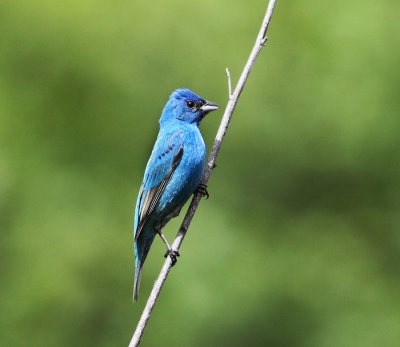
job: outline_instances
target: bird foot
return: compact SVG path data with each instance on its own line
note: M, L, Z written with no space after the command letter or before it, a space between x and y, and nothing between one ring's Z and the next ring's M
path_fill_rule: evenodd
M165 259L166 258L169 256L171 259L171 266L173 266L175 265L177 261L177 257L180 256L179 252L175 250L171 249L168 249L164 255Z
M207 190L207 185L200 183L197 187L195 191L195 193L199 193L202 197L206 197L207 200L209 198L209 194Z

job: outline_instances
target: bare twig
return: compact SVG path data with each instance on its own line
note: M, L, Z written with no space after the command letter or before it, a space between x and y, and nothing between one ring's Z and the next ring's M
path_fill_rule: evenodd
M214 143L201 179L200 183L206 185L209 179L211 172L215 166L215 162L235 107L251 70L258 55L262 48L265 44L267 39L265 35L272 15L276 0L270 0L259 32L256 40L246 64L241 74L238 82L233 93L231 92L230 77L229 70L227 69L229 93L229 99L215 139ZM134 347L138 345L155 304L162 287L171 268L171 260L168 256L154 285L130 343L128 347ZM179 250L195 212L199 204L201 197L201 193L195 193L181 226L172 245L172 249Z
M228 83L228 88L229 98L233 97L232 96L232 91L231 80L230 73L228 67L226 68L226 72Z

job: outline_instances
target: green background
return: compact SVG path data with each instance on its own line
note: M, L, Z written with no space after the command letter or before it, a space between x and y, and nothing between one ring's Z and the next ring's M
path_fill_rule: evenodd
M400 143L400 29L400 1L282 1L278 0L268 33L269 40L256 63L236 109L209 184L210 199L201 202L181 251L181 256L168 279L142 340L142 346L364 346L398 346L400 339L400 162L399 155ZM208 150L211 146L227 100L226 65L235 83L250 52L267 5L266 1L118 1L19 1L3 0L0 5L0 344L4 346L127 346L149 292L163 262L164 246L156 239L145 265L138 305L131 302L133 272L132 235L133 209L143 172L157 132L159 115L171 91L184 86L223 106L204 120L201 128ZM169 241L174 238L183 214L164 229Z

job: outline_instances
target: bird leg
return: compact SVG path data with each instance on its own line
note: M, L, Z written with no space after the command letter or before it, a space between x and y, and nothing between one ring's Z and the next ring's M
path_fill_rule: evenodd
M199 193L202 197L206 197L207 200L209 198L209 194L207 190L207 185L200 183L195 190L195 193Z
M157 233L161 238L165 245L167 249L166 253L164 255L165 259L166 258L169 256L171 259L172 264L170 265L174 266L176 264L177 260L177 256L180 256L179 252L177 250L173 250L171 246L169 244L167 240L161 231L161 229L159 228L157 228L155 229Z

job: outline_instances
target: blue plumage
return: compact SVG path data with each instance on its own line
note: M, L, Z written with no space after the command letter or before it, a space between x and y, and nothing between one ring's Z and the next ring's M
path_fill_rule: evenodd
M171 95L159 119L160 129L151 155L146 167L142 184L140 188L135 208L134 231L135 273L133 299L137 300L142 267L155 236L158 232L168 248L166 255L170 255L174 263L176 259L177 252L171 249L161 231L162 227L172 218L178 215L182 207L198 186L203 170L205 154L205 145L198 127L201 121L206 114L218 108L216 104L205 100L187 89L177 89Z

